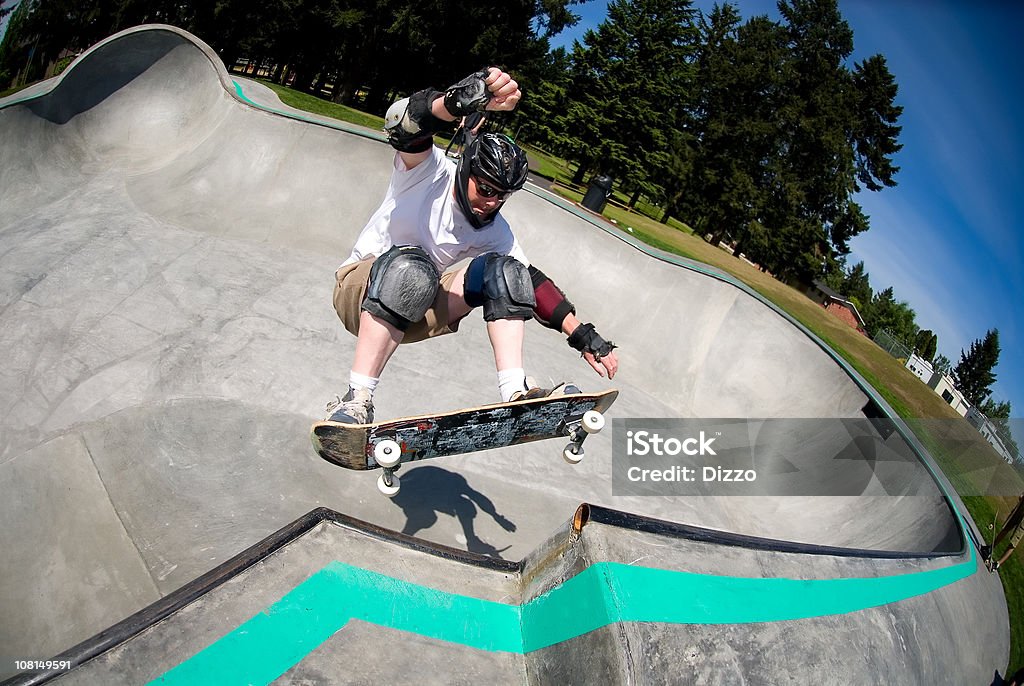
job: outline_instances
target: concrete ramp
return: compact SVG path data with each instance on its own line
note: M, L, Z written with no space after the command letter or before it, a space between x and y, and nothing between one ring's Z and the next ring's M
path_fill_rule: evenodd
M962 642L959 626L986 627L1000 600L963 606L959 624L920 622L961 599L966 588L985 582L972 560L954 564L925 559L877 561L824 553L763 540L721 536L583 504L571 520L521 563L510 563L412 539L324 509L314 511L155 604L56 659L82 666L57 678L60 684L329 683L464 683L735 683L738 674L758 683L817 683L839 674L852 683L971 683L978 674L976 652ZM999 632L992 626L978 640L996 641Z
M818 340L743 285L706 267L654 251L535 186L515 196L504 210L531 259L567 291L582 316L620 346L619 398L609 418L828 418L883 422L886 428L867 442L854 494L792 497L626 495L612 489L614 430L589 438L584 462L573 468L559 460L560 445L542 443L431 462L403 471L403 492L392 501L376 494L373 473L348 472L323 462L311 450L308 432L327 400L344 389L354 345L330 306L335 271L385 190L394 154L378 134L288 111L256 83L228 75L214 52L199 39L172 27L148 25L117 34L85 53L58 78L0 101L0 493L0 679L17 671L15 660L47 659L166 598L314 509L326 507L429 547L453 548L517 568L515 599L464 588L466 596L524 608L560 584L618 584L624 569L587 565L606 561L731 578L840 579L897 575L913 593L858 607L825 605L824 614L727 617L726 628L679 629L707 621L612 612L607 623L496 659L490 647L437 648L436 665L539 683L558 681L558 664L656 682L775 681L824 647L784 630L795 621L862 641L832 645L831 672L863 684L934 673L967 674L964 683L982 682L1005 665L1010 636L999 580L977 570L972 544L979 539L953 492L873 390ZM471 316L458 335L403 347L390 364L376 398L378 416L400 416L496 401L493 364L482 320ZM265 577L255 567L240 587L259 589L255 601L171 645L158 665L167 670L323 568L326 559L388 575L395 546L375 547L376 568L346 540L327 542L317 564L282 555L281 571ZM582 501L645 524L611 527L603 547L567 553L564 577L540 589L534 582L554 572L552 536ZM527 335L527 370L540 380L575 380L587 389L608 388L555 333L531 325ZM781 434L774 446L824 485L837 480L829 461L858 442L820 431L797 443ZM414 574L395 578L448 593L459 589L433 581L476 577L434 555L415 555ZM918 475L897 492L885 488L877 450L914 454ZM579 659L581 642L594 640L606 667ZM425 659L438 637L406 626L385 629L433 637L415 650ZM105 663L137 680L142 674L126 660ZM765 561L764 547L787 560L780 573ZM219 596L204 597L193 611L202 618ZM944 627L932 639L919 639L923 626ZM684 527L661 540L658 526ZM554 627L571 618L540 614ZM773 663L778 677L758 678ZM377 627L359 640L378 641Z

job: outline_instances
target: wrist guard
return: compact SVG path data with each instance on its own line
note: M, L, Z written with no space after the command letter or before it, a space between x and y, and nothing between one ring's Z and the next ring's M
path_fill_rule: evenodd
M597 361L608 355L617 347L611 341L606 341L597 333L593 324L588 323L579 325L568 338L568 345L583 354L588 353L592 353Z
M453 117L460 118L473 112L484 111L491 98L485 81L490 71L485 69L474 73L446 89L444 96L444 105L446 109Z
M384 128L389 137L388 141L397 151L415 153L429 150L433 142L433 134L446 128L449 123L437 118L431 111L432 102L443 95L439 92L427 89L416 92L412 95L393 104L386 114Z

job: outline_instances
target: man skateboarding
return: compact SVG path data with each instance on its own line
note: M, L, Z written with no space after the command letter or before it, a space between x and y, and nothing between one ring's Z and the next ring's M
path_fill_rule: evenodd
M433 145L433 134L473 111L512 111L522 96L517 83L506 73L494 67L469 76L441 93L427 88L395 103L387 112L385 129L396 152L393 174L383 202L362 230L348 259L337 269L333 304L347 330L358 337L346 395L328 404L328 421L363 425L373 421L373 395L385 366L400 345L457 331L460 321L475 308L481 306L495 360L502 402L542 397L554 391L528 387L522 358L526 318L567 334L569 342L601 376L614 377L619 365L612 343L602 338L593 326L576 319L574 306L544 273L530 263L500 211L505 201L525 184L528 171L526 153L505 135L489 133L470 138L457 164ZM453 265L469 257L469 264L455 271Z

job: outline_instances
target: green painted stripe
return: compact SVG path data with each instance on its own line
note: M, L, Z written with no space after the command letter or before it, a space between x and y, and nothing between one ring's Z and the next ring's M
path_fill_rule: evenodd
M930 593L976 573L978 566L973 550L967 561L939 569L885 577L824 579L747 578L688 573L611 563L597 563L522 607L444 592L338 562L331 563L256 616L151 683L156 684L267 684L280 677L353 619L485 651L526 654L617 622L657 622L673 624L736 624L790 620L849 613Z

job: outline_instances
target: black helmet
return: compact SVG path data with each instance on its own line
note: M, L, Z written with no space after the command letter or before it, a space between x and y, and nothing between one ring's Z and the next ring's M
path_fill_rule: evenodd
M526 153L508 137L502 134L488 132L482 134L469 144L464 153L469 162L472 174L479 176L505 191L514 191L522 188L527 178L528 164Z
M468 184L470 176L478 176L503 191L515 191L522 188L527 178L528 168L528 160L525 152L508 137L502 134L487 132L469 140L459 160L457 173L456 196L464 212L475 228L481 228L493 220L493 214L485 219L476 216L471 210L468 199Z

